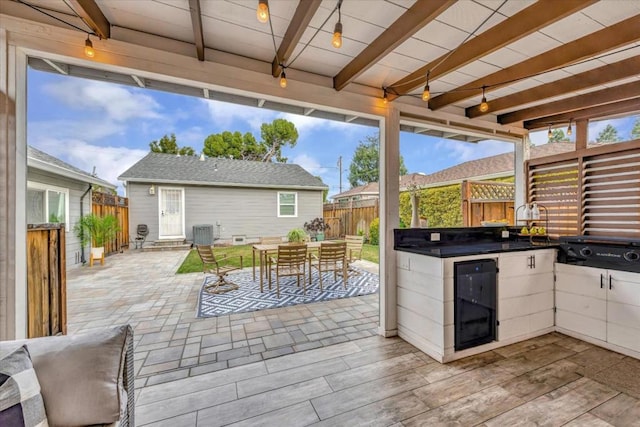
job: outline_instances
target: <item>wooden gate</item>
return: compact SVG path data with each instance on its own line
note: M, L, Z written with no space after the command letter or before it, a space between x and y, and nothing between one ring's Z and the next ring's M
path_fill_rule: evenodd
M113 194L98 192L92 192L92 213L101 217L109 214L115 216L118 220L119 227L120 231L116 235L115 239L105 244L105 254L119 252L124 248L129 248L129 220L128 199Z
M464 227L475 226L481 226L481 221L497 221L505 219L509 225L514 225L514 209L515 187L513 183L496 182L488 181L463 181L461 189L462 193L462 201L463 223Z
M27 330L28 338L50 336L58 334L66 334L67 330L66 317L66 269L65 224L43 224L33 225L29 224L27 228L27 297L28 301L27 316Z

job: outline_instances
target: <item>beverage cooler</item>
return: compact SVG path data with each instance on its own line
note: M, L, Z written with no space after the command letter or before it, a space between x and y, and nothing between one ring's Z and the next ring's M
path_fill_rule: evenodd
M495 259L482 259L454 263L454 313L455 335L455 351L466 349L491 342L496 339L496 329L497 321L496 310L497 302L496 287L497 267Z

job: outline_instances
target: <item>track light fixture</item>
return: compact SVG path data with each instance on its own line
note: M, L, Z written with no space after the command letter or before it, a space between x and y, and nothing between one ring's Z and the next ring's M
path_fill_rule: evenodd
M93 47L92 43L89 37L89 34L87 34L87 38L85 42L85 46L84 51L85 55L89 58L93 58L95 55L95 51Z
M341 8L342 0L339 0L337 8L338 10L338 21L335 25L334 30L332 41L332 45L338 50L342 45L342 37L343 27L341 21Z
M286 88L287 87L287 83L286 74L283 67L283 69L280 75L280 85L282 88Z
M486 86L483 85L482 88L482 98L481 102L479 106L479 110L483 113L485 113L489 110L489 106L486 99L485 92Z
M269 19L269 11L268 4L267 0L259 0L256 13L257 13L257 18L259 22L263 23L267 23Z
M570 119L569 124L567 128L567 135L570 136L572 135L572 129L571 122L572 122Z
M430 99L430 92L429 83L430 71L427 72L426 80L426 84L423 91L422 96L422 100L426 102Z

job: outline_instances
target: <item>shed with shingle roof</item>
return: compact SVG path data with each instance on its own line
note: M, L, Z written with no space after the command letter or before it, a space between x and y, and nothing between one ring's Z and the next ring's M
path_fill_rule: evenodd
M149 228L148 241L170 239L183 239L193 241L193 227L200 225L213 226L214 238L224 243L235 243L252 242L266 236L284 236L293 228L301 228L304 223L322 215L323 192L328 188L321 180L295 164L262 162L221 158L213 158L155 153L149 153L117 178L124 182L129 200L130 226L134 231L138 224L146 224Z

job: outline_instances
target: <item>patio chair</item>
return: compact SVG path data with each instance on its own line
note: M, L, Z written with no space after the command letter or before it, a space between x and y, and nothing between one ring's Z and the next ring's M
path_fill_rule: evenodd
M268 277L269 289L271 289L272 270L275 271L276 279L276 286L277 296L279 299L279 279L283 276L295 276L297 279L297 286L300 287L300 280L302 277L303 290L303 294L306 293L306 280L305 280L307 252L307 244L284 244L278 246L277 257L269 257Z
M337 281L337 272L341 270L344 280L343 284L345 289L348 278L346 252L347 242L322 242L318 251L318 254L309 254L309 282L311 283L312 268L318 269L319 285L321 292L323 289L322 274L325 272L334 271L334 281Z
M239 289L238 285L226 280L226 276L229 272L243 269L243 257L241 256L228 257L224 254L219 254L218 259L213 251L213 247L206 245L196 245L197 251L203 263L203 272L217 275L218 278L216 282L205 285L205 291L212 294L224 293L232 290ZM234 259L239 259L240 261L240 266L230 265L223 265Z
M354 275L358 275L360 273L352 267L352 263L357 260L361 260L364 242L364 236L350 235L345 235L346 247L346 253L348 268L349 272Z
M138 224L136 232L137 234L135 238L134 239L135 249L142 248L146 240L147 235L148 237L149 231L148 226L145 224Z

